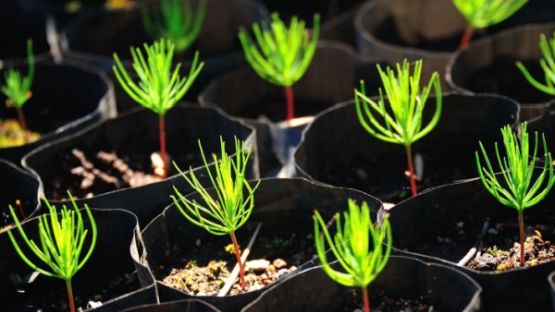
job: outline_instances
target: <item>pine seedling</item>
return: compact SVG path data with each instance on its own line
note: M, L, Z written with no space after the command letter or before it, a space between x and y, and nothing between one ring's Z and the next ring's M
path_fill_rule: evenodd
M405 59L402 64L397 64L396 71L388 66L384 71L378 64L377 68L385 91L385 98L380 87L379 98L377 102L367 96L363 81L359 90L355 90L355 106L358 119L365 130L376 138L386 142L404 145L406 152L408 166L410 185L412 196L417 195L417 189L412 154L412 144L432 131L440 119L442 108L442 99L441 86L438 73L433 73L427 86L421 89L420 84L423 63L421 59L415 63L411 73L411 65ZM433 116L427 125L423 126L423 115L426 103L433 86L435 93L435 110Z
M70 210L64 205L59 213L44 197L43 201L48 209L48 213L38 217L38 230L40 242L40 246L26 234L12 206L9 207L15 226L23 241L25 246L30 250L36 260L32 260L24 251L21 244L17 242L12 229L7 233L17 253L28 266L39 273L49 277L58 278L65 281L69 308L70 312L76 312L73 293L72 282L73 276L84 266L91 256L97 242L97 229L95 221L88 206L84 208L90 223L90 229L86 229L79 209L71 194L69 194L72 205Z
M343 213L344 219L342 224L340 213L336 213L336 233L332 239L325 222L319 213L315 210L314 219L314 238L316 250L323 269L332 280L346 287L356 287L361 289L364 312L371 312L367 287L380 273L385 267L390 257L392 246L392 235L389 221L386 216L381 225L373 225L370 215L370 210L366 202L362 202L360 209L354 200L348 200L348 210ZM333 269L328 259L326 242L342 270Z
M235 156L230 155L226 152L224 139L220 138L221 152L220 156L213 154L212 159L215 169L210 169L210 165L199 139L199 148L206 172L214 190L212 195L200 182L192 169L186 174L174 163L176 168L187 182L201 197L201 202L187 198L174 186L173 202L184 217L193 224L202 228L214 235L220 236L229 235L231 239L235 256L240 269L240 281L242 290L246 288L244 273L244 264L241 260L241 251L235 233L240 228L247 222L254 208L254 194L260 182L253 186L249 185L246 176L246 172L250 155L250 148L246 153L243 143L235 137Z
M544 164L540 174L534 177L535 168L538 145L538 133L534 132L534 145L532 155L530 153L529 135L527 131L527 123L525 122L519 126L520 140L508 125L501 129L502 136L505 149L505 156L501 156L497 143L495 143L495 151L498 164L501 173L496 175L491 162L481 142L479 144L485 166L481 164L479 151L475 151L476 164L480 178L486 190L502 204L517 210L518 215L520 246L520 265L525 266L524 247L525 236L524 219L524 210L533 206L545 198L555 183L555 177L551 154L548 150L544 134L542 133Z
M259 76L270 83L284 88L286 101L286 119L289 121L295 117L294 96L292 86L304 75L312 60L316 50L319 36L320 18L318 14L314 14L313 25L313 30L310 37L305 27L305 21L295 16L291 18L289 27L282 21L277 13L273 13L271 23L260 25L256 23L252 25L254 40L243 27L239 32L239 37L247 61Z
M188 49L197 38L201 30L205 14L206 4L207 0L201 0L198 9L194 12L191 5L190 0L162 0L160 3L160 12L152 12L145 8L142 10L143 25L150 36L156 40L163 39L169 40L175 44L176 53L181 53Z
M8 69L5 73L5 83L0 89L7 98L6 101L6 106L15 108L17 112L19 124L24 131L28 130L26 119L23 110L23 105L31 98L32 94L31 89L34 77L35 65L32 40L28 38L27 43L27 58L28 72L26 76L19 71L14 69Z
M539 44L540 50L542 54L542 58L540 61L540 65L544 73L545 83L542 83L534 78L527 69L521 62L517 62L517 66L528 82L537 89L545 93L550 95L555 96L555 33L555 31L552 38L548 40L545 34L541 34Z
M468 24L462 37L459 46L461 48L467 47L471 39L473 34L476 29L483 29L502 22L510 17L523 7L529 0L452 0L455 6L466 20Z
M122 88L132 99L144 107L159 115L159 134L160 152L164 168L163 178L167 178L168 166L166 152L165 115L188 91L204 66L203 62L199 62L199 55L196 51L188 76L182 78L179 73L181 66L179 62L172 71L172 64L175 46L172 42L163 39L152 44L153 45L144 44L143 47L146 54L146 59L140 48L130 48L133 62L133 68L139 80L139 83L134 82L123 65L120 59L116 53L113 55L115 62L113 69L115 75Z

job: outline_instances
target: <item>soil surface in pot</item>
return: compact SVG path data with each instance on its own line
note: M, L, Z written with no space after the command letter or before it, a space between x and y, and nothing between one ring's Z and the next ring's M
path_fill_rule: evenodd
M87 289L87 285L83 283L79 286L74 285L73 289L76 308L79 312L90 308L98 306L104 302L139 289L140 285L135 273L131 273L121 275L114 279L103 283L104 287L98 293L91 293L90 289ZM4 311L41 312L49 312L68 311L68 306L66 289L63 281L56 279L57 283L53 286L46 290L49 294L42 296L34 296L31 298L27 298L24 286L18 292L18 297L14 298L13 302L3 307ZM99 285L100 281L95 281L95 284ZM41 276L38 278L49 278Z
M7 119L5 120L0 120L0 148L7 148L19 146L30 143L32 143L40 139L40 134L26 129L22 128L17 120L11 119Z
M218 237L214 236L205 240L192 238L195 242L195 248L187 252L191 257L180 257L178 252L173 252L177 257L171 260L174 262L155 269L157 279L172 287L192 295L212 296L217 294L224 285L230 273L236 264L236 260L229 237L225 236ZM297 267L312 259L314 253L312 236L299 237L294 233L283 231L264 232L263 225L247 260L245 279L247 286L246 290L241 290L239 277L227 295L236 295L253 291L265 287L291 272L295 271ZM246 247L256 226L250 223L236 233L242 251Z
M500 57L495 59L494 63L475 71L465 80L460 83L460 86L477 93L484 92L500 94L511 97L523 103L542 103L551 99L549 96L538 90L528 83L515 64L515 59L504 57ZM530 72L532 76L542 81L544 75L538 61L522 60L522 62Z
M50 179L44 180L47 192L46 197L57 200L67 200L67 189L76 198L90 198L96 195L123 188L129 188L138 187L163 180L160 171L163 166L158 153L154 151L150 154L144 153L121 153L117 151L94 151L87 149L74 148L70 151L58 155L58 161L53 163L53 172L58 173ZM198 153L191 153L184 155L174 155L168 154L168 162L170 166L168 176L178 173L172 164L172 160L179 164L182 170L186 170L191 166L195 167L201 165L202 161Z
M430 301L428 297L409 298L393 298L382 292L376 295L370 294L370 303L371 311L376 312L427 312L438 311L428 302ZM336 312L358 312L363 311L361 294L359 289L349 289L345 306Z
M238 116L246 118L256 119L261 116L265 116L273 122L278 122L286 119L286 105L285 98L273 97L269 96L252 103L248 103L239 109L229 109L229 113L235 116ZM295 99L295 117L312 116L331 106L333 103L326 101L308 100L300 99ZM229 108L223 108L227 110Z

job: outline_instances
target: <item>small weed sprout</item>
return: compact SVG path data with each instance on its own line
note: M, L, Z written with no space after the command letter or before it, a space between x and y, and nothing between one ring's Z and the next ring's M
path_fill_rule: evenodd
M277 13L273 13L270 25L265 24L261 26L255 23L252 27L254 35L254 40L250 37L245 29L240 29L239 37L247 61L259 76L272 84L284 87L286 102L286 119L289 121L295 117L294 98L292 86L304 75L312 60L316 50L319 36L320 18L318 14L314 14L313 25L313 30L310 37L305 27L305 21L294 16L291 20L289 27L282 21Z
M235 233L241 227L247 222L254 208L254 194L260 182L254 186L250 186L246 178L246 171L250 154L250 148L247 153L243 144L239 139L235 138L235 156L230 155L226 152L224 139L220 138L221 152L220 156L213 154L211 159L214 163L215 168L213 173L200 142L199 147L206 172L214 189L214 195L210 194L202 185L197 178L191 168L190 174L186 174L174 163L176 168L188 183L202 197L202 202L188 199L174 186L175 195L171 196L174 203L183 216L192 223L204 229L210 233L217 236L230 235L237 262L240 268L240 280L242 289L246 289L244 274L244 264L241 260L241 251Z
M162 0L160 3L160 12L151 12L145 7L142 12L143 24L146 30L155 40L164 39L169 40L175 44L176 53L182 53L196 40L201 30L205 14L206 4L207 0L201 0L197 11L193 12L190 0Z
M544 163L542 171L533 182L538 146L538 133L534 133L534 148L530 158L529 136L526 122L520 125L519 130L521 137L520 141L510 127L506 126L501 129L505 151L505 156L501 157L497 143L495 143L496 158L501 172L502 179L496 175L488 156L481 142L479 143L482 156L484 160L485 166L481 164L479 151L475 151L476 164L480 178L486 190L502 204L517 210L518 214L520 246L520 265L525 266L524 249L525 232L524 223L524 210L535 205L546 197L555 182L555 177L551 154L548 150L544 134L542 138L544 153Z
M552 38L548 40L545 35L546 34L541 34L539 44L540 49L543 57L540 61L540 65L544 73L545 83L542 83L535 79L521 62L516 62L517 66L528 82L537 89L545 93L550 95L555 96L555 32Z
M454 5L464 17L468 23L467 27L461 39L459 47L462 48L467 47L473 34L476 29L483 29L502 22L510 17L523 7L529 0L453 0Z
M35 67L35 62L33 52L33 48L32 39L27 39L27 58L28 72L26 76L14 69L8 69L5 73L5 85L1 86L0 89L7 98L6 101L6 107L15 107L20 125L24 132L28 130L26 119L23 110L23 105L31 98L32 94L31 89L34 77Z
M344 219L342 225L340 214L336 214L336 233L332 238L321 215L316 210L314 216L314 238L317 254L324 270L331 279L340 284L349 287L357 287L361 289L364 308L364 312L370 312L370 307L367 287L379 274L385 267L389 259L391 252L392 235L389 221L386 216L381 225L373 225L370 215L370 210L367 203L363 202L360 208L354 200L348 200L348 210L343 213ZM326 242L340 266L345 271L334 270L331 266L326 253Z
M29 267L43 275L61 279L65 281L68 300L69 312L76 312L71 281L74 275L84 266L91 256L97 242L97 229L95 221L88 206L84 208L90 223L90 230L85 228L81 213L71 194L69 194L73 209L69 209L64 205L60 212L45 199L43 200L48 209L48 213L38 217L38 223L40 246L27 236L12 206L9 207L15 226L23 241L34 256L41 264L34 262L24 252L22 246L18 243L12 230L7 233L17 253ZM88 240L88 247L84 246Z
M402 64L397 64L396 71L388 66L384 72L378 64L377 68L381 78L386 97L382 94L382 89L379 90L380 97L377 102L368 97L365 90L364 82L361 82L360 90L355 90L355 104L358 120L366 131L378 139L387 142L405 145L412 197L417 194L417 189L412 154L412 144L432 131L439 121L442 109L442 98L441 87L438 73L434 72L427 86L421 90L420 83L423 62L420 60L416 62L411 73L411 67L406 59ZM423 111L433 86L435 93L435 112L429 123L424 128L423 123Z
M174 45L171 41L161 40L150 45L144 44L144 50L146 54L146 60L142 51L138 48L130 48L133 62L133 68L139 79L139 83L135 83L123 65L116 53L113 55L115 62L113 69L115 75L122 88L132 99L144 107L159 115L159 134L160 152L164 168L163 178L167 178L168 166L166 152L165 115L187 92L199 74L205 63L199 61L199 55L196 51L188 76L182 78L179 73L181 66L179 62L172 71L172 64L174 53Z

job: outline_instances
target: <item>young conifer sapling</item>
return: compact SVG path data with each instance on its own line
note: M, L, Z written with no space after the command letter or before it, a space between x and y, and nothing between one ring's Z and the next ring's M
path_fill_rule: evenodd
M316 51L319 35L320 14L314 14L312 33L310 37L305 27L305 21L293 15L288 27L281 19L277 13L273 13L270 25L253 23L252 29L254 34L254 39L251 38L245 29L240 29L239 37L247 61L259 76L272 84L284 87L286 102L286 120L291 121L295 116L294 94L292 86L303 76L310 64Z
M543 70L544 74L545 83L543 83L534 78L525 66L521 62L517 62L517 66L528 82L537 89L549 95L555 96L555 31L552 38L548 39L545 34L541 34L539 44L540 50L542 54L542 58L540 62L541 69Z
M16 239L12 229L7 233L18 255L32 269L43 275L65 280L69 308L70 312L76 311L73 293L72 282L73 276L84 266L91 256L97 242L97 227L89 207L85 205L84 210L89 220L89 229L86 229L81 213L70 193L69 195L72 205L70 210L64 205L59 213L45 198L43 200L49 212L38 217L38 229L40 244L38 244L26 234L13 208L10 205L10 211L16 228L22 239L24 244L31 252L32 256L28 256Z
M193 11L190 0L162 0L160 3L160 12L151 12L145 7L142 12L143 24L150 36L156 40L163 39L169 40L175 44L176 52L179 54L185 51L197 38L201 30L205 14L207 0L200 0L197 10Z
M534 146L531 156L530 151L529 135L527 131L527 122L521 124L519 128L520 140L510 127L506 126L501 129L505 154L501 156L497 143L495 143L495 151L500 173L496 175L491 162L481 142L480 147L482 158L477 150L475 154L476 164L480 178L486 190L502 204L517 210L518 215L520 250L520 265L524 268L525 262L525 241L524 210L533 206L545 198L555 183L555 177L551 154L548 150L544 135L542 133L543 153L543 168L539 175L535 174L540 170L535 168L538 145L538 133L534 132ZM481 157L486 165L482 164Z
M385 267L390 257L392 246L392 235L389 221L386 215L381 225L374 225L371 219L370 210L366 202L359 207L354 200L348 200L348 211L343 212L344 220L342 221L339 213L336 214L336 233L332 239L325 222L320 214L316 210L314 216L314 238L316 250L323 269L332 280L347 287L356 287L361 289L364 312L370 312L370 305L367 287L380 273ZM328 258L326 242L337 261L339 267L343 270L337 270L332 267Z
M440 118L442 109L442 99L441 86L438 73L433 73L427 86L421 89L420 82L423 63L421 59L412 66L405 59L402 64L397 64L396 71L388 66L384 71L378 64L377 68L385 91L385 98L381 88L379 92L380 96L377 102L366 95L364 82L361 82L360 90L355 90L355 106L358 120L366 131L376 138L386 142L404 145L406 152L410 185L412 196L417 194L416 178L414 169L412 153L412 144L431 132L437 124ZM432 87L435 92L435 111L430 121L424 127L424 110Z
M251 187L246 177L246 171L249 161L250 149L245 153L245 147L239 139L235 138L235 156L227 154L224 140L220 137L221 152L220 156L213 154L211 160L215 166L212 170L199 140L199 148L206 172L210 180L213 191L207 190L196 177L192 167L187 175L174 163L176 168L187 182L201 196L201 202L187 198L174 186L173 202L181 213L187 220L214 235L222 236L229 235L231 239L235 256L240 269L240 281L242 290L246 290L244 264L241 260L241 250L235 234L248 220L254 208L254 193L258 187L260 181Z
M32 94L31 89L34 77L35 64L32 41L30 38L27 42L27 58L28 72L26 76L19 71L14 69L8 69L5 73L5 83L0 89L7 98L6 101L6 107L13 107L16 109L19 123L24 132L28 130L27 123L23 110L24 104L31 98Z
M523 7L529 0L452 0L455 6L467 21L468 24L462 37L459 46L461 48L467 47L472 37L475 30L479 29L483 29L502 22L510 17Z
M118 81L126 93L135 101L144 107L158 114L159 126L159 134L160 152L164 169L163 178L167 178L168 168L166 146L165 121L165 115L187 92L205 64L199 61L199 54L196 52L190 68L189 75L185 77L181 77L179 72L181 67L180 63L172 70L175 45L170 41L163 39L150 45L144 44L145 57L139 48L130 48L133 62L133 68L139 81L136 83L127 71L116 53L114 55L115 64L113 68L114 73Z

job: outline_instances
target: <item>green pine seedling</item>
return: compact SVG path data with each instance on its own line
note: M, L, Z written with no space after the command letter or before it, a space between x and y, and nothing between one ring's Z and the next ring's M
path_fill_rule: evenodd
M188 183L202 197L202 202L188 199L174 186L175 195L171 196L175 205L187 220L214 235L230 235L233 244L233 248L240 271L240 279L242 290L246 287L244 275L244 264L241 260L241 251L235 233L241 227L247 222L254 208L254 193L258 187L260 181L253 187L249 185L246 176L246 171L250 154L250 148L247 153L243 144L239 139L235 138L235 156L230 155L226 152L224 139L220 138L221 150L221 156L213 154L211 159L214 164L214 175L204 152L200 140L198 144L206 172L215 191L215 195L210 194L204 186L200 183L191 167L190 174L186 174L174 163L176 168Z
M28 72L26 76L17 70L13 69L8 69L5 74L5 85L1 86L0 89L5 96L7 97L6 102L7 107L15 107L17 112L19 123L22 129L26 131L28 130L25 116L23 110L23 105L31 98L32 94L31 89L34 77L35 65L32 40L28 38L27 43L27 58Z
M9 237L17 253L28 266L39 273L49 277L59 278L65 281L69 308L69 312L76 312L71 281L74 275L84 266L91 256L97 242L97 229L95 221L88 206L84 208L90 223L90 229L86 229L79 208L70 193L72 209L68 209L65 204L59 213L44 197L43 201L48 209L48 213L38 217L38 229L40 245L27 236L12 206L9 207L15 226L25 245L31 252L38 262L34 262L24 252L22 246L18 243L11 229L8 233Z
M405 59L402 64L397 64L396 71L388 66L384 71L378 64L377 68L381 78L386 97L382 94L382 89L379 90L380 97L377 102L367 96L363 81L359 90L355 90L355 104L358 120L366 131L376 138L386 142L404 145L406 150L410 184L412 196L417 195L417 189L412 156L412 144L432 131L440 119L442 108L442 97L441 86L438 73L434 71L427 86L421 90L420 83L423 63L421 59L415 63L411 74L411 65ZM423 111L433 86L435 93L435 113L427 125L423 127Z
M160 3L160 13L151 12L145 8L142 11L143 25L150 36L156 40L163 39L169 40L175 44L176 53L183 53L197 38L201 30L204 19L207 0L201 0L198 8L196 12L193 11L190 0L162 0Z
M521 62L516 62L517 66L528 82L537 89L547 94L555 96L555 33L554 31L553 38L548 40L545 34L541 34L540 39L539 46L543 57L540 61L540 65L544 73L545 83L542 83L535 79Z
M462 48L467 47L473 34L476 29L483 29L502 22L510 17L523 7L529 0L452 0L455 6L468 22L468 25L461 39L459 47Z
M165 115L188 91L204 66L203 62L199 62L199 57L198 50L195 54L188 76L182 78L179 73L181 66L179 62L172 71L172 65L175 45L170 41L162 40L155 42L151 45L145 44L143 46L146 58L143 53L139 48L130 48L135 73L139 79L138 83L134 82L123 65L120 59L116 53L113 55L115 62L113 69L115 75L122 88L132 99L144 107L159 115L159 134L160 152L164 168L163 178L167 177L168 169L166 152Z
M360 208L354 200L348 200L348 210L343 213L344 219L342 225L340 213L336 213L336 233L332 239L325 222L319 213L315 210L314 219L314 238L316 250L323 269L332 280L347 287L357 287L361 289L364 308L364 312L370 312L370 307L367 287L380 273L385 267L390 257L392 246L392 235L389 221L386 216L381 225L373 225L370 215L370 209L365 201ZM326 242L343 271L333 269L328 261Z
M304 75L312 60L316 50L319 36L320 18L318 14L314 14L313 31L310 37L305 27L305 21L295 16L292 17L289 27L282 21L277 13L273 13L271 24L253 24L252 28L254 35L254 39L249 36L246 30L242 28L239 32L239 38L243 48L246 59L257 74L266 81L284 88L286 100L286 117L288 121L295 117L294 98L292 86Z
M479 143L482 156L486 166L482 165L479 152L475 151L476 164L481 181L487 191L503 205L516 209L518 213L520 244L520 265L525 266L524 249L525 234L523 210L533 206L545 198L555 182L555 177L551 154L548 150L544 134L542 132L542 140L544 152L544 164L541 174L534 179L535 166L538 147L538 132L534 133L534 148L530 158L529 135L527 131L527 122L521 124L519 128L520 140L508 125L501 129L505 151L505 156L501 157L497 143L495 143L496 158L501 172L502 180L496 175L488 156L481 142Z

